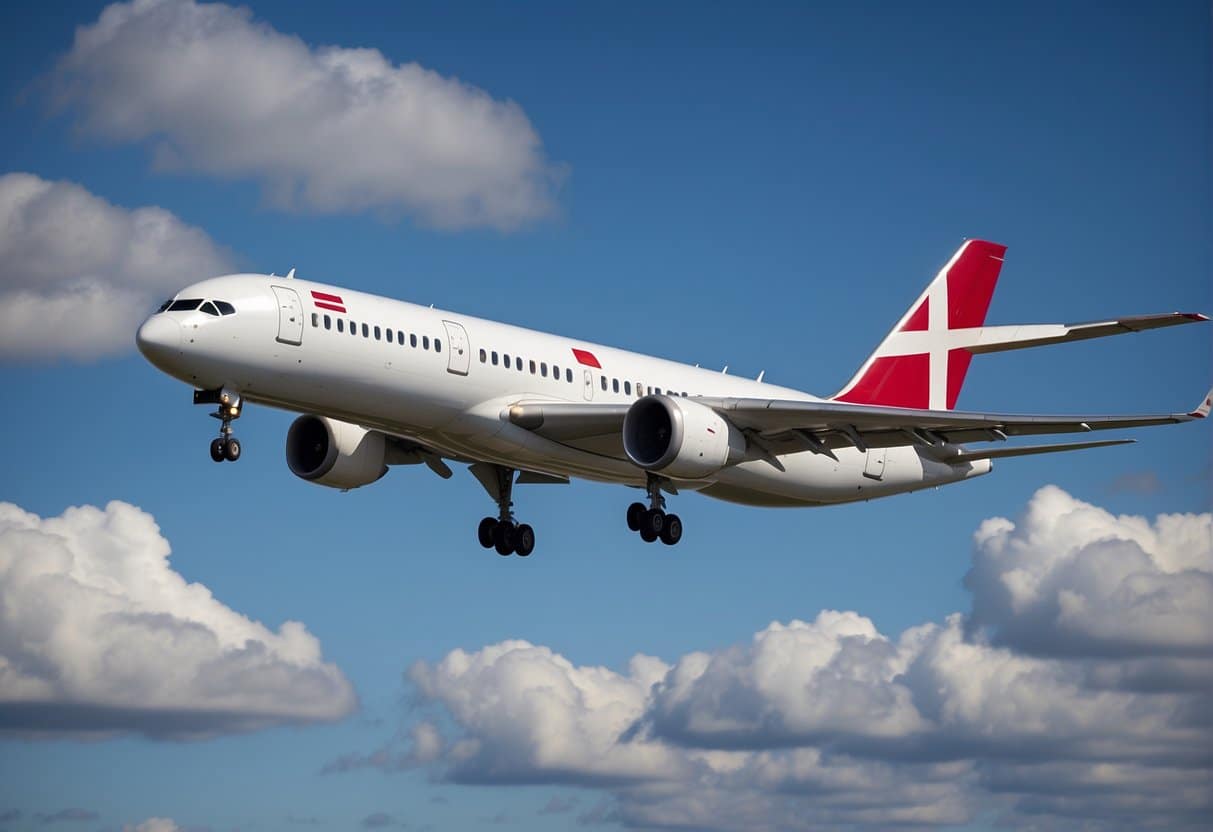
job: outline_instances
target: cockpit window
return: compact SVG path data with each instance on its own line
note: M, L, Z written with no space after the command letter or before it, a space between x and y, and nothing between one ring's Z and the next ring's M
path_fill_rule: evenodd
M202 299L180 299L172 302L168 307L166 311L191 311L197 309L202 303Z
M219 316L219 313L214 303L207 301L201 305L201 311L212 316Z
M228 302L220 300L215 300L214 303L221 315L228 315L235 314L235 310L232 304Z
M172 302L171 298L162 303L161 305L156 312L159 313L166 311Z

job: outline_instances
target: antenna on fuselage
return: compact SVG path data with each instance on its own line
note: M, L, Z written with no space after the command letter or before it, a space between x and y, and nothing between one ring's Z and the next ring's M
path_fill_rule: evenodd
M722 374L727 374L729 367L728 365L725 365L722 370Z
M294 279L295 275L295 270L293 266L289 271L285 277L285 279Z
M761 382L762 382L765 374L765 369L761 371L757 377L756 381Z

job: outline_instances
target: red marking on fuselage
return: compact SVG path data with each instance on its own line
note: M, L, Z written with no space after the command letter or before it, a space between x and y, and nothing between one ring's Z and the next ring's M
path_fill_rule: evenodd
M595 355L588 351L575 348L572 348L572 352L575 358L580 364L594 368L601 369L601 365Z
M312 289L311 294L314 299L320 301L325 301L338 304L343 304L343 299L339 296L313 290Z
M339 312L345 314L347 311L345 307L334 304L319 301L315 301L315 305L319 308Z

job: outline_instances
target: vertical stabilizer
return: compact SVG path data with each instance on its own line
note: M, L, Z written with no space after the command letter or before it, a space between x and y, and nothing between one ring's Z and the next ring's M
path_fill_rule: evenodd
M834 396L834 400L858 404L941 410L953 410L973 355L952 333L982 327L998 279L1006 247L998 244L979 240L968 240L963 244L843 389Z

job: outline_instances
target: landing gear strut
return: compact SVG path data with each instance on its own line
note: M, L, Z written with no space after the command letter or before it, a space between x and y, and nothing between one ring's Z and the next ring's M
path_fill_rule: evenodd
M638 532L645 542L654 542L659 538L667 545L675 545L681 540L683 530L682 523L678 515L665 513L665 500L661 492L661 478L651 473L647 475L646 489L649 502L648 508L642 502L633 502L627 509L627 524L630 530Z
M230 461L235 462L240 458L242 450L240 441L232 435L232 422L240 416L243 402L239 394L225 388L217 391L194 391L194 404L217 404L217 410L209 415L221 421L219 436L210 442L210 456L214 462Z
M516 473L514 469L493 465L483 465L479 464L472 466L472 471L489 493L497 502L499 512L497 518L486 517L481 520L478 529L478 539L483 548L494 548L500 556L515 554L524 557L531 555L535 545L535 534L531 526L517 523L512 510L512 490Z

